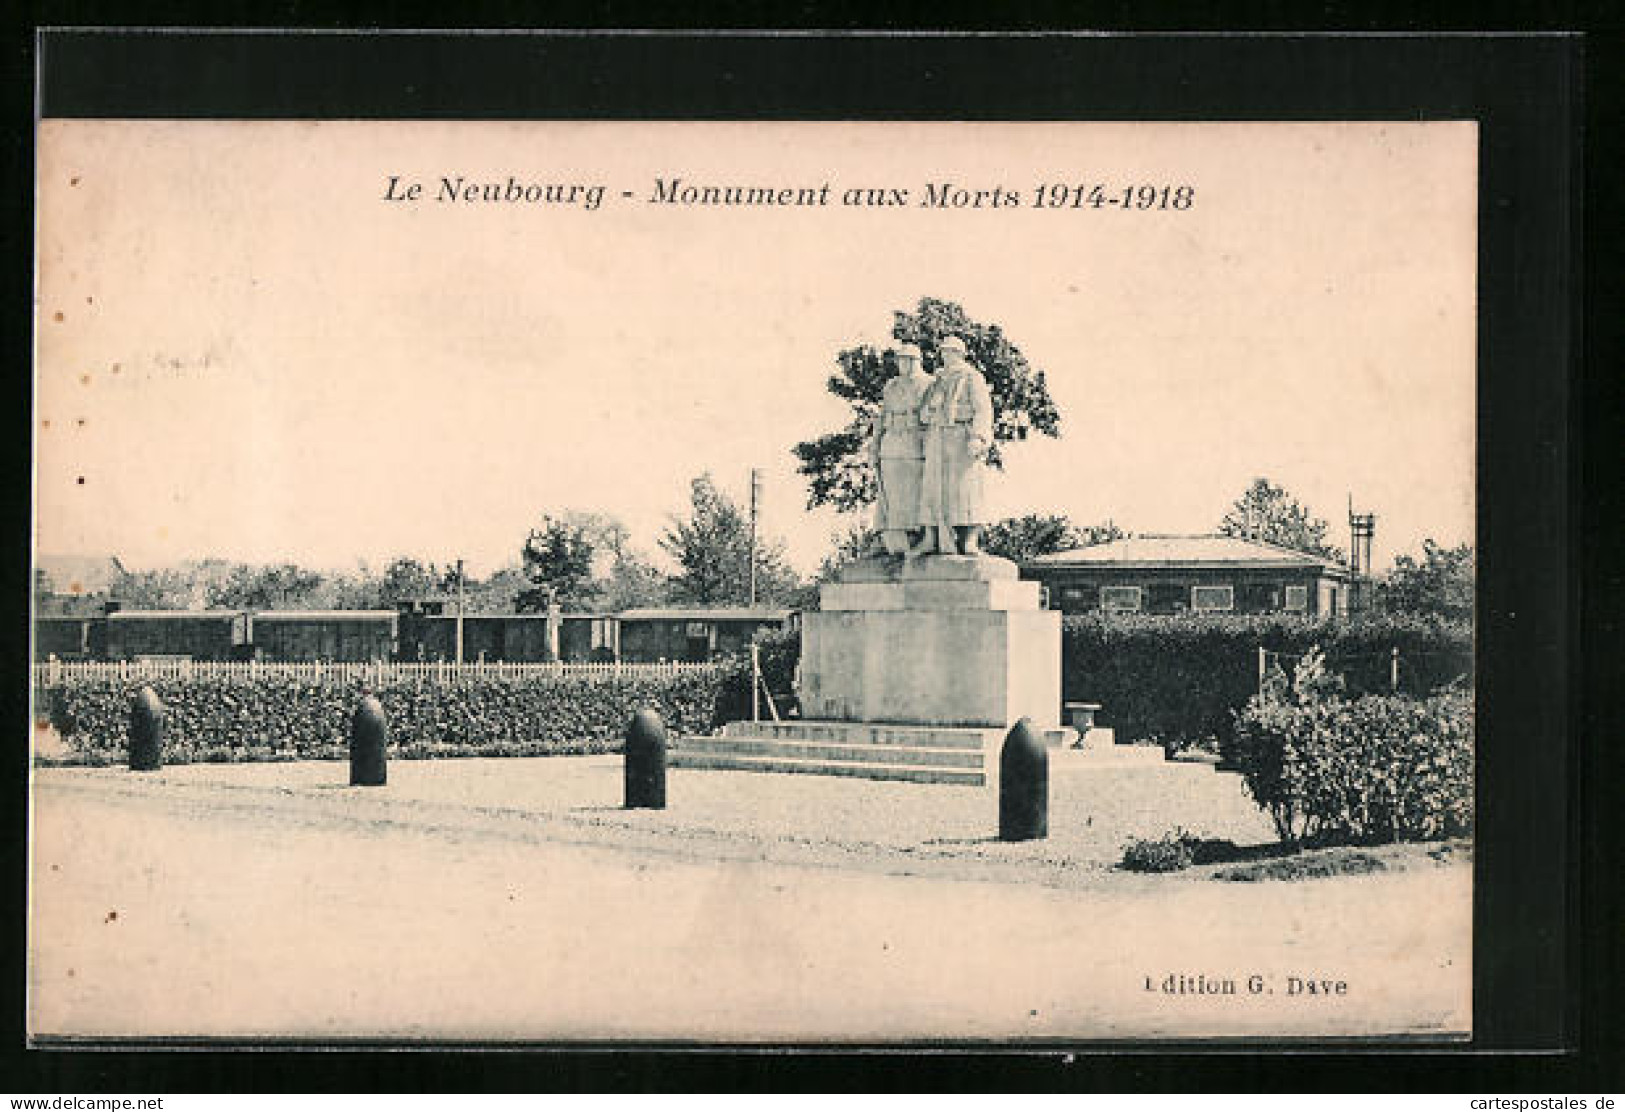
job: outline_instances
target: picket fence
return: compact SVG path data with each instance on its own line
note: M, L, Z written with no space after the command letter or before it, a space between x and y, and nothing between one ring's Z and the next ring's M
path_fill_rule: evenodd
M122 680L181 678L194 679L248 679L282 677L308 680L335 679L381 682L413 678L450 682L468 678L582 677L594 678L670 678L682 675L715 673L726 666L717 662L663 662L659 663L469 662L460 664L445 662L202 662L183 659L150 659L112 662L41 662L33 665L35 685L48 685L75 679Z

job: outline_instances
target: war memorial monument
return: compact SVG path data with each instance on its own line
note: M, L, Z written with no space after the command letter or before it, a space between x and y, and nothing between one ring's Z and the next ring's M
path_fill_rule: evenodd
M979 539L985 520L983 483L994 425L989 387L958 336L942 342L943 368L934 376L922 371L920 350L908 344L897 350L898 374L888 382L869 439L869 457L877 475L876 544L872 553L849 565L820 590L820 608L803 618L798 720L729 722L720 738L683 738L673 763L694 767L792 771L977 785L991 782L1004 734L1023 717L1051 748L1066 745L1076 734L1061 725L1061 615L1041 607L1039 583L1019 580L1015 563L980 551Z

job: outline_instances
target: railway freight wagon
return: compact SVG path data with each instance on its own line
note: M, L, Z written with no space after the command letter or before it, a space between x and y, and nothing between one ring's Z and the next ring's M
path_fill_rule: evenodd
M532 614L471 614L463 616L463 661L472 662L534 663L552 661L555 655L564 662L610 661L616 659L618 620L611 614L562 614L556 651L550 644L547 614ZM456 660L457 616L402 613L399 628L398 659L409 662L447 662Z
M550 660L547 618L544 614L507 615L471 614L462 618L463 660L467 662L542 662ZM457 617L453 615L429 615L402 613L399 631L398 659L408 662L449 662L457 659Z
M610 614L563 614L560 625L560 657L567 662L607 662L619 660L619 644L620 622L617 616Z
M711 660L746 648L761 629L787 629L794 611L758 606L754 608L648 608L623 611L619 616L619 659L630 662L686 661L697 662Z
M93 661L105 659L106 648L105 641L106 623L102 617L38 617L34 623L34 657L38 662L53 659L64 661Z
M250 637L250 618L246 613L234 611L118 611L105 617L106 659L113 661L133 660L144 657L175 657L203 661L228 661L242 658L247 654Z
M391 660L395 657L398 614L392 611L266 611L254 613L249 620L249 636L255 658L264 661L299 662L378 662Z

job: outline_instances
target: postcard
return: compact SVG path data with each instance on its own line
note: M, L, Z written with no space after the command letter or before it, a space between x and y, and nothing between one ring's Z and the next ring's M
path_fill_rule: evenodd
M32 819L27 1025L35 1044L133 1040L735 1045L1057 1045L1198 1040L1465 1040L1471 1036L1478 129L1473 122L1164 122L158 120L44 118L38 132Z

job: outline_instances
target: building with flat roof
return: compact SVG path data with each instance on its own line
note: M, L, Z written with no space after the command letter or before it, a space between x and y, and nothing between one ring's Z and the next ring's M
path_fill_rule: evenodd
M1022 577L1043 584L1049 608L1073 614L1093 611L1162 614L1191 613L1299 613L1317 616L1347 616L1356 579L1348 567L1326 558L1254 539L1213 534L1190 535L1142 535L1037 557L1021 566Z

